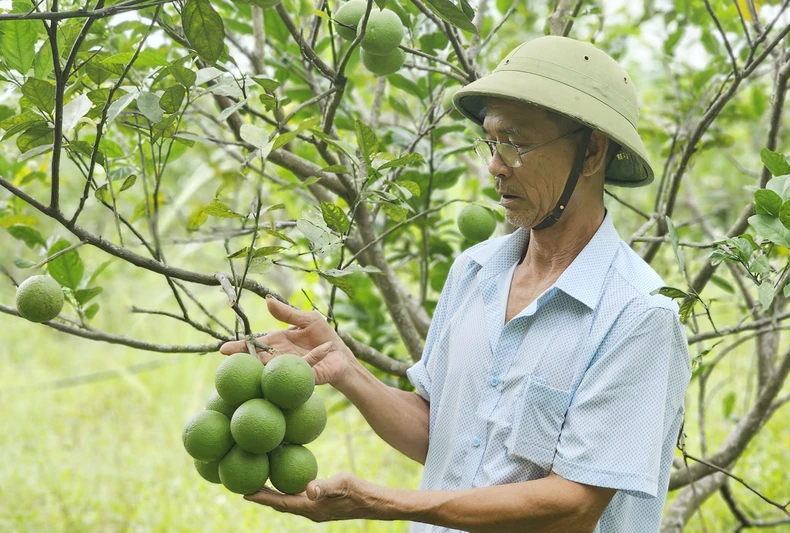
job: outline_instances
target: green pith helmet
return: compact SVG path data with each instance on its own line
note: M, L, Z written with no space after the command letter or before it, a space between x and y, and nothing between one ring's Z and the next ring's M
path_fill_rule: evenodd
M486 110L486 97L494 97L532 104L567 117L602 133L619 144L621 149L606 169L605 180L607 184L631 187L643 186L652 182L654 175L643 143L638 134L638 105L634 86L626 71L608 55L591 44L560 36L544 36L519 45L504 58L492 73L477 80L462 88L453 95L453 104L466 117L482 125Z

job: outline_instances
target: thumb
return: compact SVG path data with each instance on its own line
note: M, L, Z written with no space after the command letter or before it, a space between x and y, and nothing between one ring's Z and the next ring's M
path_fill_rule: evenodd
M297 326L305 327L312 322L312 318L309 312L299 310L287 304L272 296L268 295L266 297L268 311L273 317L283 322Z
M326 498L333 496L340 496L343 492L343 481L341 477L336 475L330 478L311 481L306 488L307 498L313 501Z
M312 350L303 356L303 359L311 365L309 366L313 366L325 358L328 353L333 349L333 344L331 340L316 347Z

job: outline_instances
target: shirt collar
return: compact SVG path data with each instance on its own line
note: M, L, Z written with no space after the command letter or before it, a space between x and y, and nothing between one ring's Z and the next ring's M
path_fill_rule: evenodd
M611 215L607 210L604 220L589 242L560 276L554 286L593 310L597 306L605 278L621 240L611 220ZM490 240L467 251L467 256L479 264L478 280L482 282L500 273L510 267L520 259L528 243L530 232L529 228L518 228L509 235Z

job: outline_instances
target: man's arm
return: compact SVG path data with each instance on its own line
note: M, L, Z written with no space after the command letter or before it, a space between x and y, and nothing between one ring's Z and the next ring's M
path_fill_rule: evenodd
M375 518L387 520L407 520L427 523L474 533L514 533L518 532L563 533L591 533L616 490L608 488L581 484L567 480L551 472L548 477L524 482L463 490L443 491L413 491L388 488L380 507L381 513Z
M427 456L429 427L429 404L418 393L403 391L387 385L382 382L360 364L356 363L347 377L340 383L333 386L347 397L358 409L375 432L391 446L415 461L424 464Z

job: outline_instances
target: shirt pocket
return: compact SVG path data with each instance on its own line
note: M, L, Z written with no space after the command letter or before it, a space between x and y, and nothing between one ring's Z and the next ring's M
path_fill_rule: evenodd
M543 383L533 375L530 375L522 393L516 400L515 411L510 434L505 441L505 446L510 456L530 461L546 471L551 470L561 429L570 404L571 392L553 388Z

